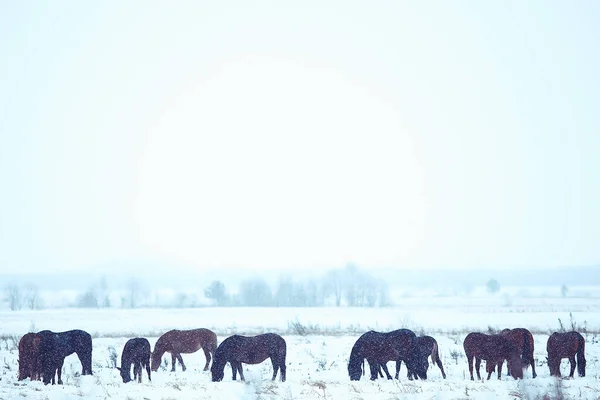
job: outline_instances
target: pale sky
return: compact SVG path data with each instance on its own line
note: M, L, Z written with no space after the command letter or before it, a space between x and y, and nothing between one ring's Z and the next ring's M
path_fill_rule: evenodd
M352 262L362 267L431 268L537 267L600 264L600 50L600 1L423 1L380 2L190 1L118 1L0 2L0 271L83 270L96 266L125 268L129 263L158 262L191 268L239 267L259 269L336 267Z

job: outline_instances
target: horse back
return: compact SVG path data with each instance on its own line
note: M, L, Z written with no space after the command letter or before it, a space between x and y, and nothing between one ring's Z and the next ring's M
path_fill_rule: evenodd
M167 352L184 353L193 353L197 351L201 348L216 349L217 338L215 333L209 329L199 328L200 329L184 330L170 330L159 337L155 346Z
M561 333L555 332L548 338L547 345L547 350L549 357L559 357L563 358L570 357L576 354L585 343L583 336L576 331Z

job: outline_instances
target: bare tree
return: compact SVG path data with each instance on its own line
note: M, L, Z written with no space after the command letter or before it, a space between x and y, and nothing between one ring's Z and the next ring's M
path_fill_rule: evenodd
M324 279L324 286L326 294L333 294L335 297L335 305L340 308L343 290L343 276L341 271L337 269L334 270L330 270L326 275Z
M124 303L127 307L132 308L136 308L139 304L142 297L142 284L140 280L136 278L133 278L128 281L127 286L127 294Z
M18 285L12 283L5 286L5 299L9 304L10 309L13 311L20 310L22 307L22 297L20 289Z
M219 306L225 306L228 302L228 298L225 285L222 281L214 280L204 291L206 298L213 300L214 305Z
M25 302L28 308L32 310L40 308L40 300L39 291L38 289L35 285L31 284L26 287L24 298Z
M239 292L243 306L268 306L272 305L272 295L271 288L265 280L261 278L255 278L243 281L240 285L240 290Z

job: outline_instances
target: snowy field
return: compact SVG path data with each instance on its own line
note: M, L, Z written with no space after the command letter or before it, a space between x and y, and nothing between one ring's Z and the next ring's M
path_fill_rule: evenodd
M459 297L407 298L403 305L392 308L224 308L108 310L56 309L36 311L0 312L0 359L2 363L0 386L0 399L304 399L434 399L545 398L561 398L556 394L562 392L564 398L600 399L600 302L593 298L515 299L508 306L502 299L485 297L465 301ZM159 334L174 328L183 329L204 327L214 330L221 341L231 333L252 334L270 331L280 333L287 341L287 382L271 382L272 367L269 360L259 365L244 365L245 383L231 381L231 369L226 366L224 382L212 383L209 372L203 372L204 356L202 352L182 356L189 370L172 372L162 369L152 374L152 383L148 382L145 373L142 385L135 382L123 384L117 370L112 367L110 348L117 350L119 366L123 345L131 337L146 336L153 347ZM377 380L371 383L365 376L360 382L350 382L347 372L347 361L352 345L361 334L370 329L387 331L399 328L407 328L436 337L448 378L443 380L438 367L430 366L428 381L408 381L404 364L398 381ZM63 371L64 386L44 386L41 382L17 381L17 357L16 342L26 331L48 329L60 331L76 328L85 330L93 335L93 376L80 376L81 366L75 354L67 357ZM505 327L525 327L534 331L537 378L531 380L531 369L527 370L523 381L506 378L471 382L461 342L469 331L485 331ZM549 333L559 329L559 317L568 330L573 322L580 328L586 327L587 377L569 380L550 379L545 361L545 344ZM568 373L568 362L564 360L562 366L563 375ZM162 360L170 363L170 356L165 355ZM390 370L394 369L393 363L388 363Z

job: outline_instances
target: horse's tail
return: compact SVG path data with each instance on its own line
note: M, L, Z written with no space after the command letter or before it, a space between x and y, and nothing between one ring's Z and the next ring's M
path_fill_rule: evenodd
M438 366L442 373L443 378L446 379L446 374L443 367L441 360L439 356L439 348L436 340L434 338L433 343L432 350L431 352L432 362Z
M533 338L529 331L525 331L523 334L523 345L521 357L524 369L526 368L534 363L533 356Z
M585 357L585 341L584 337L580 334L578 334L578 338L577 359L577 367L579 376L584 377L585 375L586 360Z
M431 353L432 362L435 364L437 364L439 359L438 348L437 342L435 341L433 341Z

